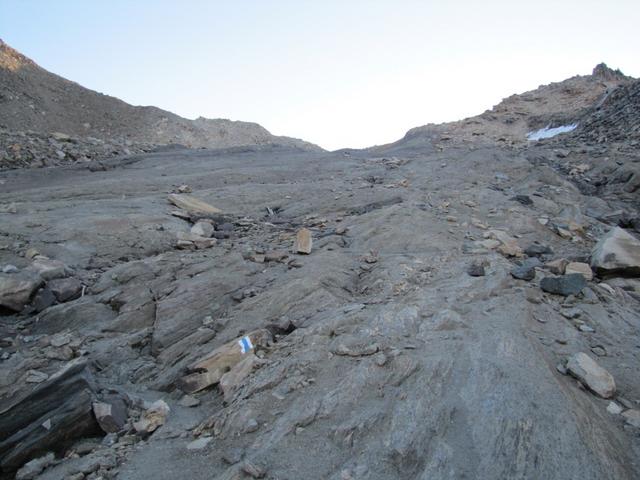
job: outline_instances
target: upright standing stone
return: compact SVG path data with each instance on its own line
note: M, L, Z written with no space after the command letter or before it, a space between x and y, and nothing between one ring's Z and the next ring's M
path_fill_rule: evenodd
M297 232L296 240L295 243L294 248L297 253L310 254L312 247L312 238L310 230L303 228Z

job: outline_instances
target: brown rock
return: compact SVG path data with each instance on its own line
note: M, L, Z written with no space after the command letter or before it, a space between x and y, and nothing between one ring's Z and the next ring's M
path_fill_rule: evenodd
M582 274L585 278L585 280L590 281L593 277L593 273L590 266L588 264L580 262L571 262L566 265L565 270L565 274L569 274L576 273Z
M165 423L170 410L169 406L161 399L156 401L146 410L138 421L133 424L134 429L141 434L150 434Z
M234 340L219 347L206 356L187 367L189 374L181 378L178 382L178 386L184 393L195 393L219 382L223 375L244 359L246 354L252 353L256 346L265 346L271 341L272 337L270 332L264 329L254 331L243 337Z
M307 254L311 254L312 244L312 240L311 231L305 228L301 228L297 233L295 242L294 246L294 250L298 253Z
M169 201L176 206L190 212L199 213L222 213L221 210L201 200L189 195L183 194L171 194L167 197Z

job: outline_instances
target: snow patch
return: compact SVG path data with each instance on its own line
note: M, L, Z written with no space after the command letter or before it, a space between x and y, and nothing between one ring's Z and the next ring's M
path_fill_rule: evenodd
M527 133L527 139L530 141L536 141L541 139L550 138L563 133L567 133L572 131L579 125L575 124L567 125L551 128L548 126L539 130Z

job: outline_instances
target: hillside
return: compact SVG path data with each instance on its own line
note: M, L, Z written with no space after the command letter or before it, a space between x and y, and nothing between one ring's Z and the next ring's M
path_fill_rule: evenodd
M41 152L37 146L41 144L31 133L44 134L60 132L76 139L76 144L86 144L83 139L90 138L114 145L120 150L150 149L155 145L178 144L193 148L222 148L257 145L285 145L303 149L319 150L318 146L296 139L271 135L266 129L255 123L217 119L201 118L190 120L152 106L146 107L132 106L116 98L93 91L45 70L0 40L0 129L0 149L3 136L18 133L29 138L36 151L34 155L45 156L54 152ZM21 165L10 158L12 152L7 152L4 164ZM90 152L92 139L87 145Z

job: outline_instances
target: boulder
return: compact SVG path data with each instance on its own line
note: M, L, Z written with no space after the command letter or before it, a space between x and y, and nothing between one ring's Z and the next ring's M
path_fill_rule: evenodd
M591 264L592 268L600 275L605 276L640 276L640 240L621 228L617 227L611 230L599 240L592 251Z
M565 274L572 274L577 273L583 275L587 281L593 280L593 273L589 264L584 263L580 262L571 262L566 265L565 270Z
M219 382L224 374L228 372L239 363L249 354L253 355L253 350L258 346L267 346L272 339L271 333L265 329L261 329L252 332L245 336L231 341L215 349L211 353L195 362L187 367L188 374L179 379L178 386L184 393L195 393Z
M84 359L77 359L68 363L45 381L31 388L18 388L16 394L0 402L0 466L3 472L16 470L29 460L48 451L61 451L77 438L99 434L100 430L91 409L95 390L93 379Z
M29 303L30 299L43 282L41 278L36 275L30 275L26 273L20 273L16 274L0 274L0 306L10 310L18 312L23 310L24 306Z
M614 378L594 360L585 353L579 352L574 355L568 360L567 367L567 371L576 378L588 388L599 396L606 399L614 396L616 389Z
M553 277L546 277L541 280L540 285L542 290L549 293L566 296L579 294L586 285L586 281L583 275L579 273L572 274Z

